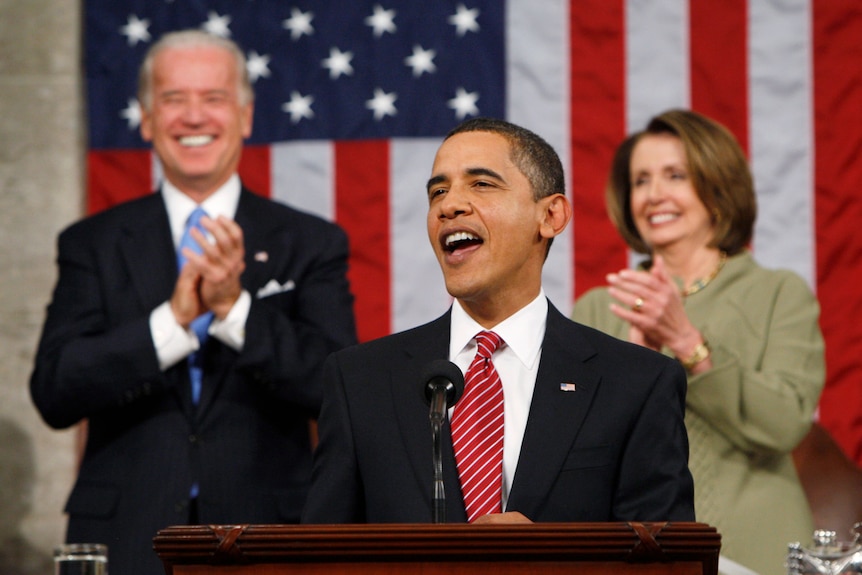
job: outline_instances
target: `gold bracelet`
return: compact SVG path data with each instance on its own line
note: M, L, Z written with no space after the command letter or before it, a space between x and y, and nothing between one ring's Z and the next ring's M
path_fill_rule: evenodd
M711 352L708 342L705 339L701 344L697 345L690 356L686 359L677 358L687 371L691 371L695 366L709 357Z

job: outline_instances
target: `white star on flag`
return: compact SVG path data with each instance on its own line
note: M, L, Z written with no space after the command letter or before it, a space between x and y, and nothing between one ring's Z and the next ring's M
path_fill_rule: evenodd
M394 103L397 98L397 94L393 93L386 93L378 87L374 91L374 97L366 102L366 107L374 111L374 119L379 121L386 116L395 116L397 113Z
M270 76L271 73L268 66L270 61L270 55L260 55L255 51L251 51L248 56L247 61L247 69L250 81L253 83L262 77L266 78Z
M282 105L282 110L291 115L291 123L296 124L303 118L310 119L314 117L314 113L310 106L314 100L312 95L303 96L297 91L291 92L291 100Z
M231 36L229 25L231 21L231 17L227 15L220 16L217 12L211 11L208 14L208 20L202 26L204 30L211 34L222 37L227 38Z
M142 114L140 105L137 99L129 99L128 102L127 107L120 112L120 116L125 119L126 119L128 128L131 130L137 129L140 124Z
M331 79L336 79L342 75L353 75L353 69L351 63L353 56L353 52L343 52L337 47L330 48L330 56L322 61L322 66L330 71L329 75Z
M128 17L127 24L120 28L121 34L127 36L128 46L135 46L139 42L148 42L151 38L149 31L150 22L147 18L142 20L133 14Z
M476 105L479 95L475 92L467 92L463 87L459 87L456 91L456 96L448 101L448 106L456 111L456 119L461 120L468 115L478 115L479 111Z
M432 73L436 71L436 67L432 59L436 56L435 50L425 50L420 46L416 45L413 49L413 54L405 59L405 64L412 68L414 77L419 77L423 72Z
M366 18L365 23L373 29L374 36L378 38L382 36L385 32L395 33L397 29L394 23L395 10L385 10L378 4L373 7L373 15Z
M467 9L463 4L459 4L456 10L456 14L448 18L448 22L456 27L457 35L464 36L468 31L473 32L478 32L480 28L477 22L479 11L478 9Z
M311 22L314 16L313 12L303 12L296 8L291 8L291 17L282 22L283 27L291 32L291 39L295 41L304 35L311 36L314 32Z

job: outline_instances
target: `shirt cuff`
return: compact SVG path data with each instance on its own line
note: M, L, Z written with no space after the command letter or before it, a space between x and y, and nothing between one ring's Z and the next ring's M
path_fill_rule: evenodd
M243 290L234 305L224 319L221 320L214 318L208 330L209 334L219 340L226 345L239 352L243 349L245 338L245 327L249 313L251 304L251 298L250 294L247 290Z
M184 329L176 320L170 308L170 303L166 301L151 312L149 319L150 331L160 368L163 372L200 348L198 339L192 329Z

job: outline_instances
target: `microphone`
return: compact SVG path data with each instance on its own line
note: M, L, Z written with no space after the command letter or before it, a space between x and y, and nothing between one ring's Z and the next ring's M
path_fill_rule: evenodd
M455 364L448 360L438 359L428 364L423 371L422 379L423 385L422 390L425 401L430 407L429 417L432 423L442 424L447 410L456 404L463 394L465 385L463 373Z
M442 468L442 456L441 429L445 419L448 407L453 406L462 396L464 389L464 377L459 368L453 363L447 360L435 360L424 368L422 378L422 391L423 397L430 407L429 414L432 430L432 441L433 449L432 454L433 468L432 515L433 523L445 523L445 495Z

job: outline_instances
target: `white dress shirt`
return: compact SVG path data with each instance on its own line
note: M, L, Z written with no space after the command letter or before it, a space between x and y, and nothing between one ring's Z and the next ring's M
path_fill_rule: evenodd
M170 301L165 301L152 311L149 319L151 334L161 369L165 370L177 363L199 348L201 344L193 330L183 328L176 320L170 308ZM245 337L245 326L251 303L251 295L244 289L239 298L225 318L221 320L214 318L208 329L209 334L237 351L243 348ZM162 183L162 193L169 219L173 242L176 250L184 233L186 222L197 204L168 181ZM214 219L220 215L234 220L240 196L241 184L238 176L234 174L227 182L201 204L208 216Z
M501 337L504 343L493 353L492 360L503 385L504 401L504 438L502 503L505 511L513 479L517 466L536 380L547 319L548 304L544 291L540 290L539 295L530 303L511 316L487 331L492 331ZM485 329L468 315L457 300L452 307L449 357L465 374L475 356L477 345L474 336ZM451 419L452 408L449 413Z

